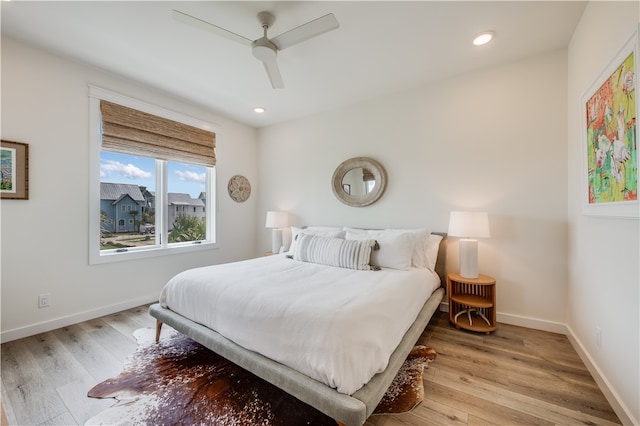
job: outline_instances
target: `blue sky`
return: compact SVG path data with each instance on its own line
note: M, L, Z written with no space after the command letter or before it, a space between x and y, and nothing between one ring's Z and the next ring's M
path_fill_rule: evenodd
M124 154L101 151L100 162L100 172L101 182L132 184L145 186L151 191L155 191L155 159ZM174 162L168 162L168 192L175 193L189 193L193 198L197 198L199 194L205 190L206 168L202 166L192 165Z

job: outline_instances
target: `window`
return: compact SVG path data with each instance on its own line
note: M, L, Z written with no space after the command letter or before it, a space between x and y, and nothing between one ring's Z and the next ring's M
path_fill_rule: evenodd
M216 246L215 217L211 212L215 212L215 136L212 125L95 87L90 86L91 163L90 220L90 263L101 263L204 249Z

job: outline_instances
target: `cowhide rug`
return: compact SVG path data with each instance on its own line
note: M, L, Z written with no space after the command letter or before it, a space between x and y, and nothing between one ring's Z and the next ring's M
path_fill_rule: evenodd
M153 329L141 329L134 333L139 343L136 352L126 360L122 373L97 385L88 392L88 397L105 398L114 397L118 402L111 407L88 420L87 425L107 424L112 425L271 425L293 426L304 425L337 425L334 420L272 385L212 352L189 338L172 330L155 345L153 341ZM409 411L422 401L424 394L422 378L423 369L436 357L435 350L423 346L415 346L375 411L379 414Z

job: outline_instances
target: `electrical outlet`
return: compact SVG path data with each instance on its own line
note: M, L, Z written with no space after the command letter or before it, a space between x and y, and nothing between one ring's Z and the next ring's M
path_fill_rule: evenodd
M598 326L596 326L596 343L598 348L600 348L602 343L602 331L600 327Z
M40 308L49 307L50 305L50 294L42 294L38 296L38 307Z

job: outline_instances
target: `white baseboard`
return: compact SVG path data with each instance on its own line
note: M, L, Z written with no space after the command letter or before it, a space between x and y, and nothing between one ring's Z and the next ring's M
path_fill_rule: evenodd
M578 354L608 401L619 418L623 425L640 425L640 418L635 418L631 411L621 400L616 392L579 340L574 334L571 328L567 325L567 337Z
M571 328L566 324L532 318L497 312L497 322L566 335L574 349L582 360L610 405L623 424L640 425L640 419L635 418L633 414L621 400L609 382L580 342L575 336ZM441 302L440 306L440 310L444 312L449 312L448 302Z
M567 328L565 324L533 318L497 312L496 317L498 323L520 326L533 329L563 334L567 334ZM440 303L440 311L449 312L449 306L447 301L445 301Z
M49 331L108 315L156 301L158 300L158 293L154 294L99 308L53 319L23 327L5 331L0 333L0 343L3 343Z
M568 330L566 324L550 321L516 315L497 312L497 322L539 330L566 335Z

